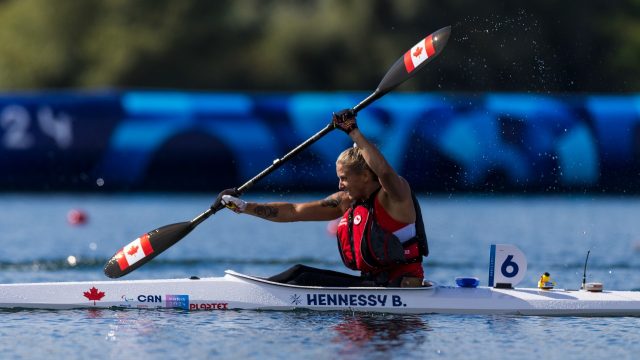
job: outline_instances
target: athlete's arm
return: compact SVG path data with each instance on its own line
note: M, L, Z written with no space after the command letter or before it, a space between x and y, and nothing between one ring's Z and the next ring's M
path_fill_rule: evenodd
M326 221L335 219L343 215L346 210L350 205L350 201L344 192L337 192L322 200L300 203L275 202L269 203L259 203L247 202L243 213L255 216L271 221L278 222L312 221Z
M409 185L404 178L400 177L393 168L387 161L378 149L356 128L348 134L361 151L366 162L379 179L382 188L391 201L402 202L407 201L411 199L411 190Z
M408 223L415 222L416 216L410 187L406 180L399 176L376 147L368 141L358 128L355 114L352 109L346 109L333 114L332 125L348 134L360 150L363 157L370 169L375 173L382 188L377 196L381 204L394 219Z

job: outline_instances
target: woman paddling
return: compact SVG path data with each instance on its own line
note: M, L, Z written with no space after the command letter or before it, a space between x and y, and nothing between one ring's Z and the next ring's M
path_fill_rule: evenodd
M396 173L380 152L358 129L355 112L348 109L333 114L332 125L345 132L356 144L341 153L336 162L336 170L339 181L339 191L322 200L303 203L276 202L272 203L252 203L239 199L236 189L227 189L220 193L212 207L223 205L238 213L245 213L276 222L311 221L327 221L341 217L337 230L338 246L344 264L349 268L362 272L360 277L329 270L319 269L299 264L268 279L277 282L309 286L377 286L410 287L421 286L423 278L422 257L428 255L428 248L419 205L407 181Z

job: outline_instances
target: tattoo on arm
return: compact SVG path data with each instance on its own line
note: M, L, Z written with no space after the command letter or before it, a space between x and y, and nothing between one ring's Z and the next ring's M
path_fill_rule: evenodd
M339 206L340 202L335 198L330 196L325 199L321 201L321 206L324 207L329 207L336 208Z
M264 218L273 218L277 217L279 212L278 208L266 205L259 205L255 207L254 211L257 216Z

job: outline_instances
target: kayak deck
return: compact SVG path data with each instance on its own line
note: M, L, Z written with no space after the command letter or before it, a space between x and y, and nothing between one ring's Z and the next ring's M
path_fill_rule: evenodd
M207 310L212 311L238 309L263 310L293 310L297 309L332 310L421 314L431 313L452 314L506 314L562 316L640 316L640 291L612 291L594 292L561 289L545 290L533 288L500 289L488 287L466 288L434 285L417 288L394 288L372 287L350 288L302 286L282 284L228 270L223 277L159 280L135 280L8 284L0 285L0 308L70 309L81 308L176 308L188 310Z

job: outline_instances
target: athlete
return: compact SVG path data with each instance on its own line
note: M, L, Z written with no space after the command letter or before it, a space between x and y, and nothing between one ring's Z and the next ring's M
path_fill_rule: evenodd
M423 278L422 257L429 254L419 205L407 181L396 173L380 152L358 129L355 112L348 109L333 114L332 123L334 127L343 131L355 142L354 147L347 149L340 154L336 162L336 170L339 181L339 191L322 200L303 203L276 202L272 203L252 203L238 198L238 192L234 189L227 189L219 194L211 208L217 208L223 205L238 213L245 213L275 222L314 221L326 221L341 218L337 229L338 247L344 263L348 268L362 272L360 277L339 272L314 268L299 264L268 279L277 282L299 285L318 286L369 286L414 287L421 286Z

